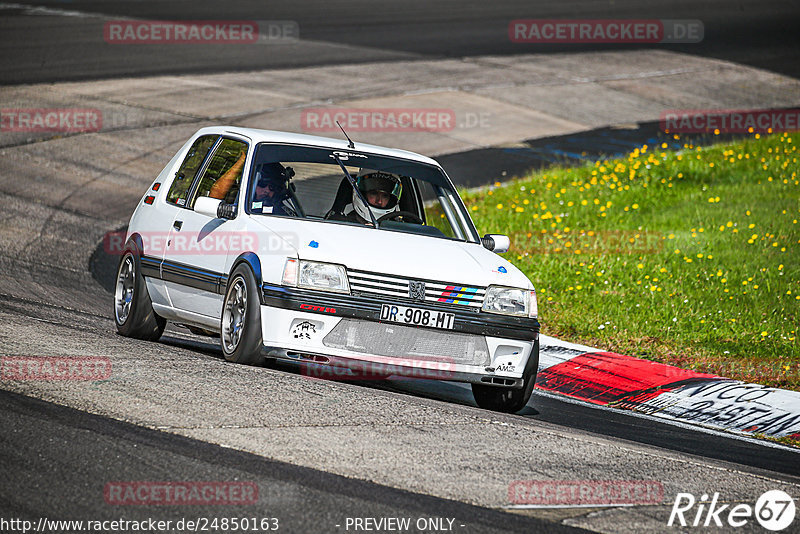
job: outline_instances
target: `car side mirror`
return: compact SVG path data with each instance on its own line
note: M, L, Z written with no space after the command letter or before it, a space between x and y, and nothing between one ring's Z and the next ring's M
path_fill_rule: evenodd
M506 253L510 248L511 244L509 236L498 234L486 234L481 240L482 245L487 249L496 253Z
M195 212L205 215L212 218L216 218L231 219L235 218L236 204L226 204L221 200L208 197L199 197L196 201L194 207Z

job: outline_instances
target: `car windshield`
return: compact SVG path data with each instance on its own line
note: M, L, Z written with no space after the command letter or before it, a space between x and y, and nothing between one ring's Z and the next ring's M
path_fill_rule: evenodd
M351 150L346 151L304 146L264 143L257 146L250 175L246 211L252 214L295 217L375 228L375 222L380 230L412 233L462 241L479 242L478 234L461 200L451 182L439 167L411 160L367 153ZM351 183L359 184L357 193Z

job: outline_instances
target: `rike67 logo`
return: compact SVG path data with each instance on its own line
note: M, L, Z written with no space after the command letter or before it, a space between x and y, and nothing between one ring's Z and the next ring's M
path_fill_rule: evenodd
M783 491L779 490L770 490L761 495L757 500L754 507L749 504L742 503L734 504L719 504L719 493L714 493L709 504L707 494L703 494L699 501L691 493L678 493L674 502L667 525L671 526L692 527L743 527L754 519L764 528L771 531L782 531L792 524L795 518L796 508L793 498Z

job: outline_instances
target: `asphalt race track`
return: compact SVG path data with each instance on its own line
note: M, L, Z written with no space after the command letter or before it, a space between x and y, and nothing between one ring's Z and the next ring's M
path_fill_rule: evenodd
M344 525L347 517L451 517L459 530L478 532L515 532L574 533L586 531L528 517L512 515L453 501L408 492L280 462L198 441L174 436L6 392L0 392L0 419L5 430L0 449L5 475L22 487L37 488L32 492L2 493L3 514L37 521L39 517L117 519L120 513L110 506L98 506L96 496L103 495L104 480L250 480L260 487L259 504L247 508L246 517L271 518L278 516L281 532L334 532L337 525ZM213 517L219 514L219 507L192 506L190 512L174 507L158 514L158 519L177 521L184 517ZM143 520L152 516L152 511L139 508L125 514L127 520Z
M454 532L663 532L676 493L720 493L724 503L752 502L772 488L800 495L800 452L783 446L600 408L537 393L521 415L496 414L475 408L469 389L457 384L407 381L336 382L311 379L290 366L248 367L226 363L216 342L171 325L157 344L118 337L111 316L111 287L118 258L103 251L103 234L123 227L146 186L196 126L192 123L122 132L109 132L3 145L0 156L0 355L107 357L113 367L110 379L92 382L0 381L0 519L158 519L234 517L279 518L281 532L348 532L347 518L450 519ZM612 4L504 2L303 2L226 2L223 16L218 2L61 1L0 4L0 85L228 71L532 52L503 38L509 20L520 18L682 18L703 20L706 39L697 45L663 45L663 49L733 61L800 78L800 9L794 2L708 2L704 3L616 2ZM295 20L303 39L269 55L260 47L143 47L134 52L101 43L103 21L131 17L149 19L215 19ZM644 123L622 134L605 128L521 142L514 149L487 147L440 158L453 176L467 176L461 185L475 185L507 164L510 172L554 161L573 161L633 145L657 134L654 123ZM620 507L544 508L513 506L508 487L518 480L658 481L665 491L662 503ZM239 506L119 506L104 499L104 487L116 481L244 481L258 486L257 503ZM542 47L535 52L610 50L614 46ZM739 531L760 531L755 523Z
M137 75L222 72L254 69L358 63L380 60L630 49L631 45L528 45L509 42L507 31L509 21L519 19L698 19L704 23L704 39L701 43L656 45L661 49L728 60L800 78L800 4L786 0L678 2L624 0L611 2L557 1L532 2L528 0L493 2L449 0L428 3L424 0L328 1L227 1L223 11L217 1L73 1L51 0L0 4L0 83L24 83ZM103 21L132 18L156 20L292 20L299 25L301 41L283 45L278 53L256 46L205 45L201 54L193 47L145 45L133 55L123 46L108 45L102 41ZM65 19L45 10L22 17L32 5L74 13Z

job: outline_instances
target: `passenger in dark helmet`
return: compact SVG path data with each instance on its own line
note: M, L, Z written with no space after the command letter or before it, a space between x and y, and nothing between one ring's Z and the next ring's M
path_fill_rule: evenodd
M252 213L270 213L276 215L294 215L293 210L288 212L284 200L289 198L288 186L289 174L284 166L277 162L264 164L257 170L255 178L255 186L250 208Z

